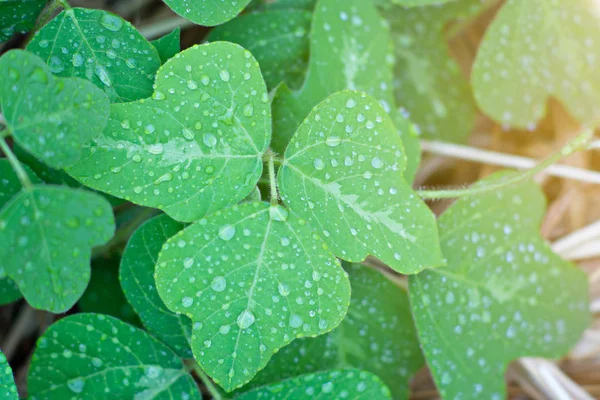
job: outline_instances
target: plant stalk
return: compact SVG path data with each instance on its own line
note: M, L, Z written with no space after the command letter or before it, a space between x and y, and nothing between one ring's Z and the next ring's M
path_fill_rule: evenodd
M3 151L22 185L25 190L31 190L33 185L22 165L15 155L10 147L7 143L5 139L5 135L0 135L0 149ZM10 135L10 130L4 130L7 131Z
M593 129L587 129L558 151L538 164L534 167L510 178L502 181L475 187L471 187L464 189L436 190L419 190L418 193L421 198L426 199L444 199L457 198L479 194L498 190L530 179L547 168L560 160L569 156L579 151L587 148L593 136Z

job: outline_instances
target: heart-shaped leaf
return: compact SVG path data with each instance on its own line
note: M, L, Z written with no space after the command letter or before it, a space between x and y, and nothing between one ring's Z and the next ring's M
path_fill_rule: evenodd
M352 296L348 313L338 328L324 336L296 340L278 352L250 384L254 387L276 382L282 379L319 371L349 367L361 369L377 375L390 389L395 400L408 399L410 378L424 365L424 359L420 349L406 291L393 284L379 272L369 268L354 264L345 266L350 276Z
M330 331L340 323L348 307L350 295L348 278L336 259L302 219L280 206L270 206L265 203L245 203L215 213L187 228L169 240L159 255L156 271L156 283L159 294L171 310L188 316L193 320L192 347L196 359L203 369L224 389L230 391L248 382L268 361L275 352L296 338L319 335Z
M123 290L127 299L139 316L148 331L168 346L182 358L192 358L190 341L191 333L191 322L188 317L181 315L176 315L167 308L157 292L154 278L155 266L161 248L167 240L181 230L183 226L165 215L161 215L146 222L133 234L128 243L122 258L120 269L120 279Z
M79 311L86 313L95 313L109 315L114 317L120 320L137 326L141 325L135 311L127 301L119 283L119 258L115 257L105 258L98 258L92 262L91 277L88 285L82 296L77 303Z
M189 222L241 200L253 190L262 173L262 156L268 146L271 130L271 118L268 94L257 63L250 53L237 45L225 42L217 42L188 49L169 61L159 70L153 98L133 103L112 105L109 123L103 134L94 140L86 157L79 163L69 169L69 173L88 186L145 206L160 208L179 221Z
M100 10L74 8L62 12L37 32L26 49L38 55L46 62L52 73L65 77L79 77L90 81L106 92L112 103L132 101L147 97L152 93L152 84L155 74L161 63L157 51L131 24L116 15Z
M221 0L163 0L174 12L187 19L197 24L205 26L212 26L219 25L234 18L249 4L251 0L228 0L225 2Z
M89 282L91 247L103 244L112 237L114 230L114 220L111 207L103 198L90 192L49 185L35 185L30 188L22 191L0 210L0 257L3 262L0 277L7 276L15 281L29 304L36 308L58 313L67 311L80 297Z
M306 72L308 61L310 27L312 14L308 12L299 10L282 10L247 14L236 19L211 31L207 41L224 40L237 43L251 51L256 58L260 65L262 73L268 88L273 88L284 81L289 87L296 88L301 86Z
M15 33L24 33L33 28L37 18L47 2L47 0L2 0L0 3L0 42L6 41Z
M18 143L28 151L49 165L56 168L66 167L78 161L81 156L81 147L101 132L106 125L109 113L109 101L102 91L82 79L69 78L63 79L54 77L42 60L30 53L19 50L13 50L0 57L0 74L3 78L0 82L0 111L3 115L8 129ZM84 130L81 124L85 124Z
M532 129L545 116L547 100L551 97L560 100L574 117L583 122L593 122L600 114L600 69L598 65L600 50L596 43L600 32L600 15L597 2L588 0L579 1L565 0L556 0L549 6L547 0L507 0L486 32L484 39L478 51L472 74L472 84L477 103L486 114L507 126Z
M408 9L398 6L384 9L384 14L391 27L396 59L394 84L397 102L410 115L411 121L418 125L420 132L427 137L453 141L464 142L471 131L475 121L476 111L467 77L462 73L458 64L452 57L446 44L445 29L449 22L474 15L484 7L481 0L455 1L443 6L433 6Z
M182 28L178 27L168 34L162 37L151 42L158 52L161 60L161 63L165 63L171 58L181 51L180 41L181 29Z
M348 261L361 262L370 254L379 258L394 269L403 273L414 274L426 268L443 265L434 215L404 180L403 175L406 163L402 142L390 118L376 100L362 93L343 91L332 95L315 107L293 137L285 153L283 164L279 171L279 187L283 201L319 231L336 256Z
M182 399L199 400L201 396L196 384L183 363L171 350L144 332L112 317L96 314L77 314L62 319L51 326L38 341L33 357L28 377L28 390L32 400L73 398L90 399L105 399L109 397L121 399Z
M285 380L276 384L256 389L238 396L235 400L276 400L299 399L319 399L342 400L346 399L361 400L370 400L374 399L381 400L391 399L390 391L377 376L364 371L349 369L347 370L339 370L319 372Z
M393 90L393 50L391 38L387 24L379 14L371 1L357 0L320 0L316 5L312 23L309 70L303 87L299 92L293 93L284 85L280 86L273 100L274 137L272 147L277 153L282 153L296 130L314 106L335 92L346 89L364 91L378 100L396 123L399 133L404 143L408 164L406 175L409 180L413 178L420 160L420 148L413 126L402 118L396 109Z
M0 159L0 209L21 191L21 184L16 174L7 159ZM7 277L0 278L0 305L7 304L22 298L20 291L14 281ZM23 165L23 168L27 174L31 182L36 183L41 182L37 176L27 167Z
M12 371L4 354L0 350L0 398L7 400L18 400L19 398Z
M545 210L544 194L531 182L525 182L505 189L460 199L441 216L439 223L443 253L448 261L448 267L424 272L409 279L411 303L422 347L438 388L445 399L505 399L504 373L509 362L520 357L533 356L556 358L568 352L590 322L587 278L583 272L554 254L540 236L538 229Z

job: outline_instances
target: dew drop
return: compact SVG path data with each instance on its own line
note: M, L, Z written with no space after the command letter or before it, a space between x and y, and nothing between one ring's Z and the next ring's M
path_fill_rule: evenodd
M269 215L271 219L277 221L282 222L287 220L289 214L287 210L281 206L277 205L271 205L269 209Z
M281 295L285 297L289 295L290 293L290 289L288 285L284 283L279 283L278 286L278 290Z
M182 300L182 305L187 308L188 307L189 307L193 304L194 300L193 298L189 297L184 297Z
M376 157L374 157L371 162L371 164L374 168L379 169L383 167L383 162L380 158Z
M253 313L249 310L247 309L240 313L237 319L237 325L238 325L240 329L246 329L250 327L255 321L255 317Z
M83 56L79 53L75 53L72 58L72 63L74 67L79 67L83 65L84 61L84 60Z
M217 143L217 138L211 133L205 133L203 136L203 141L206 146L210 147L214 147Z
M230 76L229 71L225 70L221 70L219 76L220 74L220 78L225 82L229 82L230 78Z
M325 168L325 164L323 160L320 158L316 158L313 163L315 169L319 170L323 170Z
M75 393L81 393L83 390L85 385L85 381L84 379L79 377L71 380L67 382L67 385L70 390Z
M123 24L123 20L120 18L114 15L104 12L104 13L100 20L100 24L110 31L116 32L120 30L122 28Z
M289 325L293 328L298 328L303 324L303 320L302 317L296 314L292 314L289 319Z
M210 286L213 290L217 292L221 292L224 291L227 285L226 279L222 276L217 276L219 277L215 277Z
M231 240L234 236L236 232L236 228L235 227L230 225L226 225L220 229L218 234L221 239L227 241Z
M337 136L331 136L326 139L326 145L332 147L338 146L341 142L341 138Z

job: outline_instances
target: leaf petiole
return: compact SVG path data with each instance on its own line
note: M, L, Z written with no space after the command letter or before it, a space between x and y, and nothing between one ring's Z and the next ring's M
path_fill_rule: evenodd
M265 154L266 160L267 158L269 177L269 181L271 201L271 205L278 205L278 192L276 180L275 167L275 154L270 148Z
M24 189L27 190L32 190L32 183L23 167L20 162L15 155L10 147L7 143L5 139L6 136L10 135L10 130L6 129L0 133L0 148L4 153L15 172Z
M214 400L226 400L222 394L216 386L208 376L202 369L193 359L186 363L188 367L195 372L211 395Z
M489 184L463 189L437 190L419 190L418 195L424 199L444 199L464 197L501 189L524 181L532 178L550 166L572 154L587 148L593 137L593 129L584 129L586 130L558 151L539 163L534 167L510 178Z

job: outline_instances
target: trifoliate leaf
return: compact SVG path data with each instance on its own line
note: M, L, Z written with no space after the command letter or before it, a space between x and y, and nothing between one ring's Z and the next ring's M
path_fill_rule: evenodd
M119 283L119 258L115 257L109 259L101 258L97 259L92 263L91 278L86 289L78 303L79 311L89 313L96 313L109 315L128 323L139 326L140 322L134 310L127 301Z
M41 59L30 53L19 50L13 50L0 57L0 74L3 78L0 82L0 110L4 116L7 127L17 142L28 151L52 167L59 168L68 166L79 160L81 153L81 147L101 132L106 125L109 113L109 101L102 91L82 79L70 78L55 78Z
M236 17L248 4L252 0L229 0L225 1L219 0L163 0L174 12L187 19L199 25L208 26L212 26L219 25Z
M36 308L58 313L67 311L79 298L87 286L90 276L90 263L91 247L103 244L112 237L114 230L114 220L111 207L102 197L86 191L54 186L35 185L29 189L24 190L0 210L0 258L3 262L0 277L7 276L15 281L29 304Z
M340 370L319 372L285 380L279 383L256 389L236 397L236 400L264 400L311 399L319 399L342 400L346 399L359 400L380 400L391 399L390 391L376 375L363 371L350 369L348 370Z
M175 353L143 331L109 316L98 314L76 314L62 319L51 326L38 341L32 360L28 378L28 391L32 400L72 398L98 400L109 397L121 399L182 399L199 400L201 396L193 379L187 371L185 366Z
M173 31L166 35L162 37L151 42L151 43L157 50L161 60L161 63L165 63L171 58L181 51L180 41L181 29L180 27L176 27Z
M12 371L4 354L0 350L0 398L7 400L18 400L19 398Z
M262 173L262 156L269 144L271 129L271 118L268 94L257 63L249 52L232 43L217 42L188 49L167 62L157 73L156 89L152 98L133 103L112 105L109 123L103 134L95 139L83 160L68 170L70 174L88 186L145 206L160 208L179 221L190 222L243 199L253 190Z
M476 112L468 80L463 74L458 64L452 57L447 46L444 31L448 23L454 20L474 15L483 8L482 0L467 0L440 6L419 7L412 9L393 7L384 10L383 14L390 23L393 37L396 60L394 85L397 103L409 114L412 121L419 126L421 133L427 137L453 141L464 142L474 125Z
M424 272L409 279L411 303L422 347L437 386L444 399L505 399L504 373L509 362L520 357L533 356L554 358L561 357L573 346L590 322L587 279L583 272L554 254L540 236L539 227L545 208L543 193L531 182L526 182L503 189L458 200L439 220L442 248L448 263L447 267Z
M282 82L286 82L289 87L298 88L303 83L308 61L310 24L312 15L308 12L299 10L283 10L267 12L247 14L214 29L208 37L208 41L224 40L237 43L251 51L256 58L260 65L262 73L268 88L273 88Z
M507 0L486 33L477 55L472 75L472 83L476 100L483 112L504 125L532 129L545 116L547 99L552 96L562 102L570 113L581 122L593 122L600 114L600 69L598 65L600 50L597 44L600 33L600 15L597 2L590 0L557 0L550 3L546 0Z
M193 320L192 347L195 358L206 373L226 390L230 391L248 382L268 361L275 352L296 338L324 334L339 325L348 307L350 295L348 278L336 259L303 220L281 206L270 206L265 203L244 203L215 213L187 228L169 240L162 249L157 262L156 283L159 294L171 310L188 316Z
M6 41L15 33L23 33L27 32L33 28L37 18L47 2L46 0L0 0L0 42Z
M155 266L160 250L164 243L184 227L165 215L161 215L146 222L133 234L128 243L122 258L120 270L120 279L122 288L129 302L140 317L144 325L149 332L168 346L182 358L192 358L190 341L191 333L191 321L186 316L174 314L167 308L157 292L154 278Z
M379 272L369 268L354 264L345 266L350 276L352 295L350 307L346 316L338 328L328 334L315 338L298 339L280 350L250 384L254 386L274 382L283 379L317 371L322 371L337 368L357 368L376 374L390 389L395 400L408 399L410 378L422 367L424 363L411 313L407 292L393 284Z
M414 177L420 158L419 144L412 126L396 110L393 91L393 49L390 34L387 25L370 1L358 0L320 0L316 6L312 23L309 70L303 88L294 94L285 85L281 85L276 93L273 101L274 127L275 134L272 146L276 152L282 153L295 131L314 106L335 92L346 89L364 91L376 98L397 124L397 128L404 143L408 164L405 174L410 181Z
M335 255L347 261L361 262L370 254L377 257L394 269L403 273L414 274L426 268L443 265L434 215L405 181L402 174L406 166L403 145L390 118L376 100L363 93L344 91L332 95L315 107L293 137L286 151L279 173L279 188L283 201L321 233Z
M90 81L106 92L112 102L124 102L137 100L151 95L154 76L160 65L160 58L155 48L128 22L116 15L100 10L75 8L64 11L39 30L27 47L28 50L43 58L53 74L65 77L79 77Z

